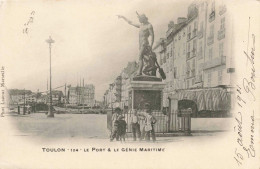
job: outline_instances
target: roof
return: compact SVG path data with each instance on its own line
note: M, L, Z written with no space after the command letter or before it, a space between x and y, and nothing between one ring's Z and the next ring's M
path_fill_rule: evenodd
M181 22L183 23L176 24L172 29L171 33L169 33L168 37L171 37L172 38L167 38L167 43L166 41L167 46L171 41L172 43L173 38L172 37L179 32L185 25L186 27L187 22Z
M27 95L32 94L32 91L31 90L27 90L15 89L9 89L8 92L10 95L25 95L23 94Z
M63 92L61 91L56 90L52 90L52 95L58 95L63 96ZM48 92L48 94L49 94L49 93Z

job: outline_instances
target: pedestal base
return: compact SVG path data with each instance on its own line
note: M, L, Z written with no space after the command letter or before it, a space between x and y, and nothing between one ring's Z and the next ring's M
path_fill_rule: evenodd
M162 82L162 79L156 77L150 76L137 76L132 79L132 80L128 88L129 94L129 101L128 101L130 110L131 109L144 109L144 107L145 103L149 103L151 107L152 110L161 110L162 108L162 91L165 85L166 84Z

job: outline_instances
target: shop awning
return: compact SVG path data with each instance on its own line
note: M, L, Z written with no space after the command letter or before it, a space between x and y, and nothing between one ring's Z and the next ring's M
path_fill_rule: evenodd
M190 100L196 103L198 111L206 110L215 111L225 111L230 110L231 106L231 94L228 90L227 88L222 88L220 87L216 88L199 89L181 90L176 90L176 92L168 95L170 99L185 100Z

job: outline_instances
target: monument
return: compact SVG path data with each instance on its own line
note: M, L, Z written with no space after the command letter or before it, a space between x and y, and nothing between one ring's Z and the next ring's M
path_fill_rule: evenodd
M165 83L161 80L166 78L162 68L161 69L157 61L156 54L152 50L153 45L154 41L154 34L153 27L151 23L149 23L148 19L145 14L140 15L136 12L138 18L140 23L134 23L125 17L120 15L118 15L119 20L121 18L129 24L139 29L139 60L137 74L136 76L132 78L128 88L129 99L128 100L128 107L131 113L131 109L143 110L145 103L149 103L152 110L158 112L162 112L162 97L163 97L162 93ZM161 78L155 76L158 68ZM149 38L151 39L149 44Z

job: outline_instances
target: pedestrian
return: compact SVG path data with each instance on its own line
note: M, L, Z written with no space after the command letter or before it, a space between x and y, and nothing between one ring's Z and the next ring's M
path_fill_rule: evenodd
M150 134L151 132L153 142L157 141L156 140L155 132L154 129L154 125L157 121L155 117L152 114L152 110L150 109L148 109L146 113L148 114L146 114L145 127L146 134L145 139L146 141L150 141Z
M126 140L125 139L127 124L125 120L124 121L124 116L120 115L122 116L119 116L118 123L117 136L118 134L119 139L121 142Z
M141 111L137 113L139 117L139 122L140 126L141 138L140 136L141 140L145 139L145 133L146 135L145 128L145 114L146 116L145 110L141 110Z
M155 142L155 135L154 131L153 126L156 122L156 118L151 114L152 111L149 103L145 103L144 107L144 111L138 113L138 114L141 118L140 119L140 125L141 135L141 139L146 139L144 140L149 141L150 139L150 132L152 133L152 137ZM152 116L153 121L153 125L150 121L151 121L151 117L149 116Z
M121 110L118 106L116 109L115 107L115 112L112 116L112 126L110 138L110 142L111 140L112 142L115 137L117 141L119 140L118 133L117 135L118 127L118 122L119 118L121 115Z
M138 138L140 141L141 139L141 134L139 120L139 116L137 114L137 110L133 110L133 115L132 115L130 120L131 120L132 131L133 135L133 140L136 141L136 133Z

